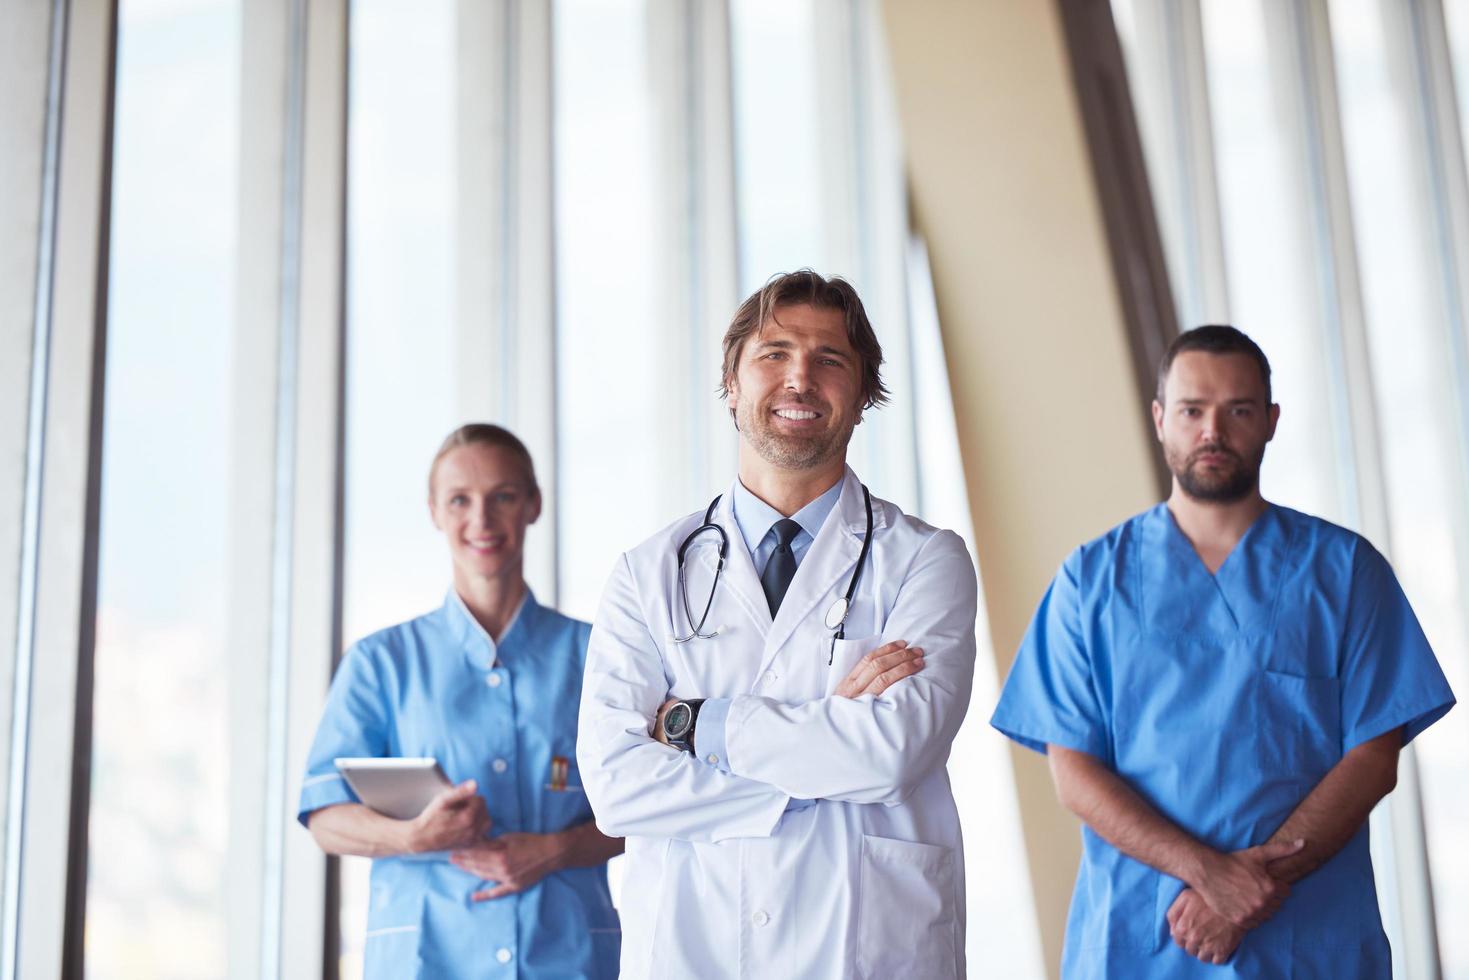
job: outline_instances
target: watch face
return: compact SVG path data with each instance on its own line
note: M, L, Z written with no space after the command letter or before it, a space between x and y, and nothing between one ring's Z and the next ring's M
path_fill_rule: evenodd
M664 733L670 739L678 739L683 737L687 732L691 722L692 712L689 706L683 703L678 703L668 710L664 718Z

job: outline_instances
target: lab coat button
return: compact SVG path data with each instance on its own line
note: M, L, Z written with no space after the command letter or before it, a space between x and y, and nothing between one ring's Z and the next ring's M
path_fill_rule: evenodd
M777 678L776 674L770 670L766 670L763 676L763 684L768 686L774 683Z
M497 951L496 956L497 961L502 964L508 964L512 958L512 954L510 950L502 947Z
M710 765L717 766L719 762L719 757L716 755L711 753L706 758L706 762Z
M755 926L759 927L763 927L769 922L770 918L769 914L765 910L760 910L753 913L752 920Z
M486 684L491 688L498 688L502 682L502 678L498 673L492 672L486 676Z
M493 771L498 774L503 774L508 768L508 763L502 758L496 758L491 765Z

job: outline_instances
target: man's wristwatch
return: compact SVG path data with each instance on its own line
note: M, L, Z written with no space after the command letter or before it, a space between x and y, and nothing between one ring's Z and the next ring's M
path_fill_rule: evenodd
M675 702L663 715L661 722L663 736L670 746L694 753L694 739L697 717L705 699L686 699Z

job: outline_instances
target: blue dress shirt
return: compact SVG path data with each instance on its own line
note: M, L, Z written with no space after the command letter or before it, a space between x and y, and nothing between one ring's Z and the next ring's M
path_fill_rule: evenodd
M751 557L757 576L761 576L776 547L774 525L786 517L736 481L731 503L734 518ZM726 759L726 720L731 702L730 698L710 698L701 706L695 732L695 752L701 759L725 771L729 768ZM802 527L790 544L798 567L839 499L843 482L840 478L830 488L790 517ZM815 801L793 800L787 809L803 809Z

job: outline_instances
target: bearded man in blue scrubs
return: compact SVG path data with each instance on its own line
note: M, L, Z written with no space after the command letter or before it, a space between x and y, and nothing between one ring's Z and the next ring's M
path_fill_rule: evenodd
M1368 814L1395 785L1399 751L1453 706L1453 694L1387 561L1360 535L1262 499L1258 470L1280 415L1271 397L1269 363L1255 342L1231 327L1209 326L1181 334L1162 360L1152 418L1174 481L1169 499L1072 552L1047 590L1013 664L991 724L1021 744L1047 754L1060 801L1082 819L1084 849L1068 922L1062 969L1064 977L1391 977L1390 951L1380 922L1368 841Z

